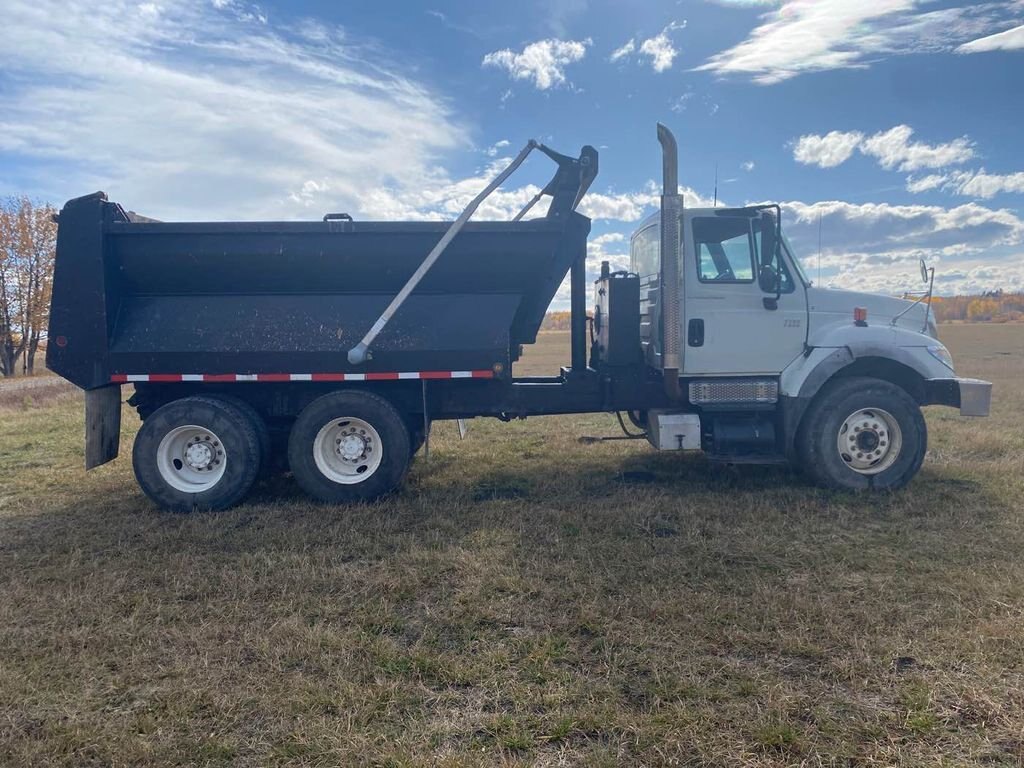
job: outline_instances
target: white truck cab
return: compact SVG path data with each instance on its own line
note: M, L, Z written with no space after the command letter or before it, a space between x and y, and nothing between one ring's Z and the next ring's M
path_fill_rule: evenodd
M928 296L916 302L885 296L813 286L782 233L781 211L777 205L739 208L688 208L679 213L677 266L679 304L678 353L679 377L689 389L689 406L700 410L701 431L713 436L717 418L726 434L745 409L760 409L782 437L786 459L805 467L827 486L855 489L901 487L918 471L926 451L927 429L919 407L932 403L959 407L963 415L984 416L990 411L991 383L956 377L951 355L939 339ZM663 210L644 221L631 238L631 271L640 279L641 341L648 365L664 369L664 313L659 305L668 293L661 238ZM756 461L756 456L713 455L714 459ZM648 432L662 435L655 424Z

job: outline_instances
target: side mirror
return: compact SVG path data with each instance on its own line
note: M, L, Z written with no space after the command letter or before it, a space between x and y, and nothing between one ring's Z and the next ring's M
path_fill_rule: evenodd
M929 283L929 277L927 264L922 257L919 261L919 265L921 278L923 283Z

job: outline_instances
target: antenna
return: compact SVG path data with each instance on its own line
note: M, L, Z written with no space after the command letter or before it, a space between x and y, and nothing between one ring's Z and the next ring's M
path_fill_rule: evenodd
M716 161L715 165L714 178L714 194L713 207L717 208L717 195L718 173L718 164Z
M822 239L822 214L819 209L818 234L818 245L817 268L817 284L819 288L821 285L821 261Z

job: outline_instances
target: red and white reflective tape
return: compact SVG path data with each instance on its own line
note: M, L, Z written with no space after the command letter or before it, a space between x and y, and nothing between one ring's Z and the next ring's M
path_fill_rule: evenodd
M139 382L162 383L194 382L213 383L256 382L320 382L458 379L487 379L494 378L494 372L490 370L474 370L472 371L431 371L397 372L339 373L264 373L242 374L112 374L110 378L111 383L134 383Z

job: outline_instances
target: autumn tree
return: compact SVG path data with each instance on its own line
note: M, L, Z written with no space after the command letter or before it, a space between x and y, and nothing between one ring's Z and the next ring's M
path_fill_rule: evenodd
M6 199L0 203L0 374L12 377L20 366L24 373L34 373L35 359L41 343L45 338L48 323L56 240L55 208L47 204L37 204L26 197Z

